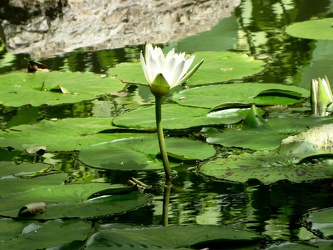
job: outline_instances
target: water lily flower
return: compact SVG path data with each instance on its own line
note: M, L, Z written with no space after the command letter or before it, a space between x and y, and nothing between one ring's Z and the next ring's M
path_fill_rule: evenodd
M152 44L146 44L144 56L141 50L140 58L144 74L151 91L155 97L155 111L157 135L164 168L166 176L166 182L172 179L172 173L168 157L164 136L162 124L162 114L161 109L163 100L163 96L167 94L171 89L187 81L195 72L203 62L203 59L189 71L188 71L194 59L194 56L186 56L185 53L175 53L173 48L165 57L162 50L158 47L153 48Z
M188 80L195 72L200 66L203 62L203 59L197 64L189 71L188 71L194 59L194 56L188 56L183 53L175 53L173 48L165 57L161 48L157 47L153 48L152 44L146 44L145 49L145 53L140 52L140 58L145 77L148 83L153 94L158 96L162 96L166 94L173 88L180 85Z
M333 103L333 97L329 81L327 77L325 75L325 78L312 79L311 94L311 98L312 110L314 115L325 116L326 116L331 112L333 111L332 109Z

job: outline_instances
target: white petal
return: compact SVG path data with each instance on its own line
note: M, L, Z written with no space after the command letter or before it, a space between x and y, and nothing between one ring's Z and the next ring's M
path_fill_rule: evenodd
M147 68L144 57L142 53L142 50L140 53L140 59L142 67L145 77L148 83L149 82L150 82L148 75Z
M185 62L183 59L182 61L178 61L178 63L175 67L173 71L171 72L170 77L170 84L169 84L171 88L175 87L175 86L179 85L179 81L182 77L181 72L182 74Z

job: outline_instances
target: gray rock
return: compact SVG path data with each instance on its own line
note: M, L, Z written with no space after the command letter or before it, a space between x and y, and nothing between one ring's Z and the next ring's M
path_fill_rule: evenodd
M240 5L240 0L116 0L56 0L52 1L34 0L27 1L7 0L9 5L0 9L1 24L5 37L7 50L13 53L29 53L36 57L49 57L71 51L78 48L84 48L88 50L96 50L118 48L128 45L137 45L147 43L159 43L174 42L186 37L209 29L219 22L221 18L229 16L236 6ZM27 11L28 18L19 17L19 20L4 14L14 8Z

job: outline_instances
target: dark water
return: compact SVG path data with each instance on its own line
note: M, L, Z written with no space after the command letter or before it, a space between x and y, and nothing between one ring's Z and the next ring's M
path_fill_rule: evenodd
M174 47L179 51L191 53L196 51L213 50L219 51L228 50L246 53L266 60L268 65L265 71L255 76L245 79L246 81L271 82L294 84L309 88L311 78L327 75L333 79L333 41L316 41L293 38L284 33L285 26L293 22L307 20L311 18L332 16L332 2L327 0L316 1L310 0L271 1L253 0L245 0L235 11L232 17L224 19L210 31L187 38L177 43L160 45L168 49ZM196 173L196 166L200 163L188 163L177 169L177 177L173 182L169 211L169 224L180 224L243 225L276 240L297 240L302 224L303 215L313 209L333 207L333 196L332 179L300 184L294 184L284 181L269 185L264 185L255 180L243 184L212 181ZM56 168L72 173L77 182L86 182L100 179L113 183L125 183L132 175L152 186L150 192L154 194L153 202L139 209L103 222L122 222L146 225L160 225L162 216L163 184L163 172L133 172L99 171L85 166L78 162L76 153L59 153L52 157L61 161L56 164ZM39 108L39 119L99 116L105 117L118 115L129 110L135 109L152 101L149 90L143 87L128 86L128 97L104 97L97 100L63 106L45 107ZM39 59L52 70L88 71L103 74L117 63L137 60L142 46L133 46L113 50L87 51L80 49L60 56ZM13 55L13 59L0 67L0 73L26 69L25 54ZM17 109L0 107L0 116L2 124L10 120L16 113ZM9 54L3 50L0 54L1 61ZM29 159L26 155L22 155L23 159Z

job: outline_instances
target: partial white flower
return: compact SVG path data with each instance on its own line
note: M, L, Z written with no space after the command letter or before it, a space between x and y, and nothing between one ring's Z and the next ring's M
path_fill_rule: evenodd
M194 56L188 56L183 53L175 53L174 48L165 57L161 48L157 47L153 48L152 44L146 44L145 49L145 53L143 56L142 50L140 54L140 58L145 77L148 83L153 94L158 96L164 95L169 92L169 90L187 81L195 72L200 66L203 62L203 59L188 72L189 69L194 59Z
M327 116L329 111L331 111L333 101L333 97L329 81L327 77L325 75L325 78L312 79L311 94L311 98L312 108L313 114L321 116Z

